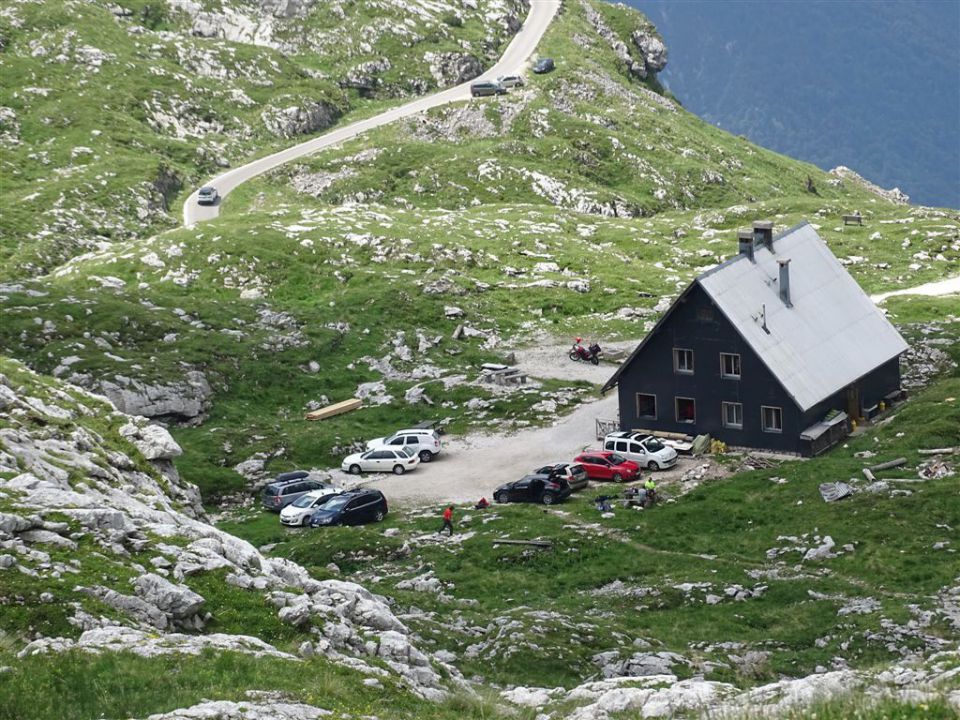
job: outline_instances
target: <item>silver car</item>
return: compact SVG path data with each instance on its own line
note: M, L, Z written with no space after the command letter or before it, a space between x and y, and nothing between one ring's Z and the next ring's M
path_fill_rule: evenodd
M287 526L307 526L316 509L341 493L341 489L333 488L314 490L303 495L280 511L280 523Z
M211 186L204 186L198 191L197 198L198 205L213 205L217 203L219 196L217 189Z
M405 472L416 468L420 464L420 459L414 451L408 448L388 449L384 447L369 450L347 456L342 462L341 467L345 472L358 475L362 472L392 472L397 475L401 475Z
M513 87L521 87L525 84L521 75L506 75L498 77L498 80L503 86L508 88Z

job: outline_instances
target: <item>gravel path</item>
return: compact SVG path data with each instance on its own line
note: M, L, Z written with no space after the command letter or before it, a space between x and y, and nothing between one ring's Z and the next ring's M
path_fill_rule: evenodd
M902 289L873 295L869 297L874 303L879 304L889 297L895 296L908 295L941 296L951 294L960 294L960 276L939 281L929 283L911 288Z
M359 484L356 478L340 471L334 473L334 481L347 487L360 484L382 490L391 503L407 506L433 504L474 502L483 496L492 501L493 490L503 483L518 479L539 466L570 460L585 448L598 447L594 426L597 418L617 418L618 402L616 391L602 397L596 396L550 426L520 430L508 434L473 433L463 437L443 437L443 452L433 462L421 465L413 472L402 476L386 475L366 475ZM598 384L605 382L615 372L616 364L602 363L598 366L568 360L569 345L550 340L516 351L516 365L533 377L588 381ZM658 481L675 479L695 462L684 458L673 470L655 474ZM633 341L610 346L611 350L630 351L638 344Z

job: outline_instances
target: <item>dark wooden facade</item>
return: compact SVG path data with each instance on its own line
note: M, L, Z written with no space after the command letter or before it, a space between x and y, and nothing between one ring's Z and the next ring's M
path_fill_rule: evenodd
M823 442L813 443L800 437L803 431L824 419L832 409L856 418L900 387L899 357L876 367L871 373L804 412L697 282L687 289L622 368L617 377L621 430L643 429L684 433L693 435L706 433L730 445L799 453L809 455L823 450ZM727 377L722 371L721 354L739 356L739 378ZM689 372L677 367L675 350L692 351L693 369ZM695 416L692 422L678 419L678 398L689 409L688 399L693 401ZM649 405L649 396L656 397L656 417L640 414L641 403ZM724 403L739 405L740 428L731 426L737 415L736 409L726 408L726 424ZM779 419L779 430L764 426L764 406L769 420ZM846 433L837 434L835 427L831 433L831 443Z

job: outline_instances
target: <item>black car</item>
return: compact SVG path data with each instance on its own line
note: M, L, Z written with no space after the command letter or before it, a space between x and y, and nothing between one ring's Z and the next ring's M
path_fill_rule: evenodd
M555 65L552 58L542 58L537 61L533 67L533 72L539 74L549 73L555 69Z
M537 474L530 474L517 481L500 486L494 493L494 500L499 503L518 502L527 502L542 503L546 505L554 504L568 497L572 492L568 483L563 478L551 478L547 475Z
M269 510L279 512L285 507L306 493L315 490L324 489L330 487L324 483L308 479L310 474L305 471L293 471L278 475L275 479L263 488L261 496L262 505Z
M386 517L388 510L386 498L380 491L371 489L359 489L345 492L331 499L317 509L310 519L310 527L317 527L333 525L357 525L381 521Z

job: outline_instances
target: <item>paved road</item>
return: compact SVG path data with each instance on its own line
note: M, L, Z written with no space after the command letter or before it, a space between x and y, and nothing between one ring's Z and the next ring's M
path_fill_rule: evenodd
M218 188L221 199L245 181L288 162L351 139L367 131L438 106L471 98L468 82L391 109L373 117L356 122L229 171L205 183ZM513 38L500 60L477 79L492 79L504 74L519 74L541 39L560 6L560 0L532 0L530 12L522 28ZM196 190L185 202L183 214L184 225L189 226L199 222L215 218L219 215L219 205L205 206L197 205Z

